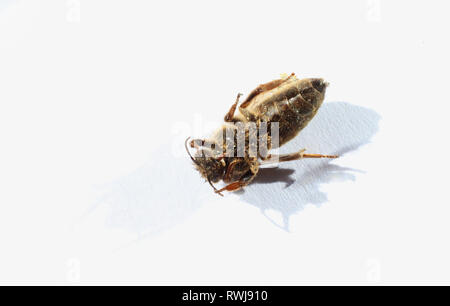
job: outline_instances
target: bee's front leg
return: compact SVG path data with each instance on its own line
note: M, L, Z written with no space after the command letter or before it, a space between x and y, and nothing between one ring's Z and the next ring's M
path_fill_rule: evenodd
M247 185L248 185L248 183L243 181L238 181L230 184L219 190L218 190L214 192L219 194L224 191L230 191L230 192L239 190L240 189Z
M257 173L257 169L251 169L237 181L230 184L221 189L215 192L220 194L220 193L224 191L229 191L231 192L239 190L246 186L250 184L252 180L256 177Z
M230 109L226 115L224 119L225 122L232 122L233 120L236 109L239 102L239 100L242 95L240 92L237 96L235 103L232 105Z

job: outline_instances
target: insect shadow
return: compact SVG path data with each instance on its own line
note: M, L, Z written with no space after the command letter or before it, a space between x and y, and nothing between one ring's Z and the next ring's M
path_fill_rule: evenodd
M0 3L0 12L5 9L11 4L15 2L12 0L5 0L1 2Z
M302 210L306 205L311 204L318 206L328 201L327 194L320 190L321 186L336 181L356 180L355 174L364 171L338 166L338 160L329 160L325 159L315 160L305 160L280 164L277 168L260 169L257 178L243 191L238 192L242 200L259 208L262 213L273 223L284 230L289 231L289 220L292 215ZM298 136L279 150L283 152L293 152L305 147L309 153L334 154L342 156L368 143L378 130L378 123L381 117L375 111L362 107L343 102L324 103L314 119ZM278 223L268 216L267 212L272 210L282 215L282 221Z
M92 211L102 204L108 206L106 220L107 227L124 229L137 235L136 242L180 224L209 201L220 199L212 191L209 185L201 180L186 157L175 159L164 151L153 153L149 163L122 177L104 186L96 204L92 206ZM320 190L320 186L338 180L356 180L355 173L362 171L336 165L340 159L330 161L325 159L315 160L308 159L280 164L278 168L262 168L253 182L245 190L235 193L245 202L256 206L273 224L289 232L289 220L292 215L300 211L308 204L318 205L327 202L327 194ZM320 153L344 155L357 149L368 142L377 131L380 117L376 112L366 108L342 102L323 103L315 118L296 138L282 147L281 152L293 152L305 147L310 153ZM271 210L278 211L282 216L282 222L276 223L266 213Z
M99 207L105 205L107 208L106 225L111 228L123 229L137 235L136 242L145 238L165 231L181 223L201 207L209 199L217 198L208 184L203 184L184 154L182 158L172 158L171 154L165 149L159 149L153 153L150 161L132 172L98 188L96 192L100 194L96 202L86 214L86 216Z

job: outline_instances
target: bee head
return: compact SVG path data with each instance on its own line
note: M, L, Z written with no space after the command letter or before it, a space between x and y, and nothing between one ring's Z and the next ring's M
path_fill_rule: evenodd
M196 168L205 179L213 183L217 183L223 178L225 171L226 164L223 158L222 159L214 157L202 156L200 157L194 157L194 161Z
M194 163L196 168L200 173L202 177L206 179L213 188L213 189L217 191L213 184L219 182L223 178L225 171L226 167L226 163L223 157L208 156L202 149L200 156L192 157L188 148L187 144L190 138L185 141L185 147L187 152L191 159Z

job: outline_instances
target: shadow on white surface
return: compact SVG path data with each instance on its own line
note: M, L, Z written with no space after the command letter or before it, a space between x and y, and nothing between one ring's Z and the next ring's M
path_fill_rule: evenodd
M148 164L117 180L105 186L103 195L96 206L101 205L108 205L106 224L113 228L124 229L138 235L138 239L164 231L180 223L195 212L208 198L216 197L211 192L210 186L202 182L198 174L193 168L189 158L174 158L165 150L161 149L151 154L154 156Z
M321 185L336 181L355 180L355 173L363 171L335 165L339 161L326 159L314 160L306 159L301 161L282 163L276 168L261 169L257 179L243 191L238 192L242 200L259 208L264 215L273 223L283 229L289 232L289 222L290 216L303 209L305 205L312 204L318 206L328 201L326 193L320 190ZM363 145L369 142L378 130L378 124L380 117L377 113L370 109L341 102L325 103L321 108L316 116L304 130L293 140L281 148L282 152L294 152L306 147L308 153L335 154L342 156L349 152L356 150ZM282 224L275 222L265 213L271 210L282 214Z
M3 0L1 1L0 2L0 12L5 9L11 4L14 3L14 0Z
M182 222L209 200L218 200L218 196L213 193L210 186L202 181L198 173L194 169L187 155L180 158L174 158L166 150L167 146L162 146L160 150L154 153L148 164L106 186L104 195L99 201L99 205L107 205L108 210L107 224L112 227L128 230L138 235L138 239L166 230ZM255 206L277 226L287 231L289 230L289 218L309 204L319 205L327 201L327 194L320 190L320 186L337 180L355 180L354 173L361 171L336 165L331 160L304 160L282 164L277 168L263 168L253 183L237 193L243 201ZM313 153L336 154L343 155L369 142L372 136L377 132L380 116L372 110L342 102L324 104L314 119L296 138L281 148L281 152L292 152L304 148ZM283 217L282 224L276 223L265 214L269 210L278 211Z

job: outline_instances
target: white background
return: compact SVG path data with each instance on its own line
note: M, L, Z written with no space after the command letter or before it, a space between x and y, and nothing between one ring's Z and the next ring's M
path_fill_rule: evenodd
M448 198L449 65L448 8L446 1L218 1L0 0L0 281L5 284L253 284L257 285L310 284L450 284L450 202ZM282 150L288 152L305 147L312 153L340 153L341 159L330 161L299 161L261 172L260 178L243 193L227 194L225 198L217 198L194 170L181 145L186 136L202 137L219 124L238 92L247 93L259 84L293 71L300 77L322 77L331 83L322 110L300 136Z

